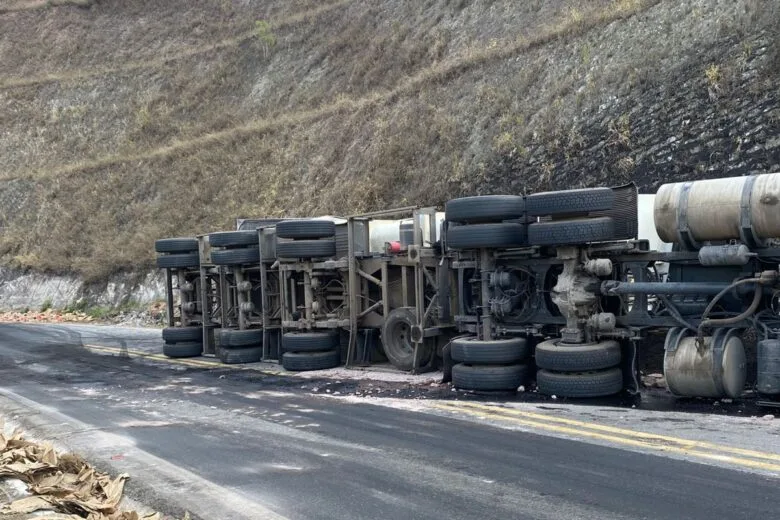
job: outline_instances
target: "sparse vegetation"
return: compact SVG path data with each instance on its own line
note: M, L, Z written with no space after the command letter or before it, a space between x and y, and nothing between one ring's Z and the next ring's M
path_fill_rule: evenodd
M0 146L5 161L0 170L0 258L19 267L58 272L75 271L92 280L113 272L151 264L153 239L230 228L236 216L302 215L312 213L352 213L397 204L430 204L488 189L534 189L555 186L562 166L579 166L602 132L609 144L603 164L630 177L638 167L633 149L642 136L631 134L635 122L630 103L652 81L665 81L655 62L685 64L701 86L706 63L722 63L717 56L689 65L691 53L650 37L658 27L668 27L668 41L685 42L690 31L704 31L707 9L685 15L687 9L649 0L519 2L492 0L490 23L480 21L488 0L454 1L436 0L425 8L414 2L375 4L350 1L274 0L262 4L221 2L195 8L183 0L136 0L93 6L94 18L83 19L80 10L43 10L32 16L21 11L0 18L0 44L6 45L0 64L9 73L0 83L4 109L0 117L6 136ZM132 21L143 8L154 14L142 32L131 25L108 41L102 14ZM57 41L32 40L17 28L42 21L62 30Z
M715 89L719 88L722 77L721 69L719 65L714 64L710 64L705 71L705 76L707 80L710 87L711 88Z
M628 149L631 147L631 139L630 116L627 114L622 114L615 120L610 121L608 128L610 133L610 137L608 143L610 146Z
M269 50L275 46L277 42L277 38L273 31L270 23L265 20L256 20L255 23L254 35L263 47L264 53L267 57Z
M67 6L72 6L85 8L90 7L96 3L96 0L19 0L15 1L11 0L6 5L0 6L0 14L18 11L27 11L47 8Z

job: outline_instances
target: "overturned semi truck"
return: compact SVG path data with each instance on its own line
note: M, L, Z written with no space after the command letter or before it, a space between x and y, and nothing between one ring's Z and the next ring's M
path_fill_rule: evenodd
M663 370L669 390L677 396L740 397L751 380L757 393L769 399L780 399L780 173L662 185L655 196L639 196L635 185L515 195L476 196L447 201L443 213L435 208L410 207L340 218L239 220L235 231L157 240L158 266L166 272L168 325L163 331L166 356L217 355L224 363L277 362L292 372L389 362L401 370L419 372L443 367L456 388L484 391L509 390L535 383L540 393L568 397L595 397L639 390L639 362L652 348L663 349ZM747 336L758 338L753 349L744 347Z

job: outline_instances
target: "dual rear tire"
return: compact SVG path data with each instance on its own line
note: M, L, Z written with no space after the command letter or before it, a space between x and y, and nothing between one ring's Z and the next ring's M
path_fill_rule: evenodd
M447 247L454 250L495 249L517 248L527 245L527 231L525 221L525 200L523 196L501 195L489 195L454 199L447 202L445 209L446 219L449 223L446 237Z
M290 371L305 371L331 369L339 366L341 361L340 340L338 331L313 331L309 332L287 332L282 335L282 367Z
M336 256L336 242L335 238L336 230L335 223L330 220L295 220L283 221L276 224L276 257L286 259L317 259L330 258Z
M180 237L176 238L166 238L155 240L155 250L158 254L156 262L158 268L165 269L198 269L200 264L197 239L188 237Z
M262 361L263 351L263 329L224 329L218 329L217 333L219 346L217 353L218 357L223 364L240 364L258 362Z
M531 370L527 361L530 355L530 351L525 338L510 338L486 341L471 337L453 339L450 350L453 361L457 363L452 368L452 380L454 388L476 391L515 391L528 380Z
M621 348L619 342L610 340L591 344L565 344L559 338L539 343L536 348L536 364L539 369L536 376L538 390L542 394L576 398L602 397L620 393L623 388L623 372L620 366L622 361Z
M235 266L258 264L260 260L259 245L259 240L257 231L250 231L232 231L218 232L209 234L209 243L213 249L211 251L211 260L214 265Z
M196 357L201 355L203 350L202 333L202 328L199 326L190 326L186 327L169 327L162 330L162 337L164 342L163 347L163 354L168 357L173 358L179 358Z

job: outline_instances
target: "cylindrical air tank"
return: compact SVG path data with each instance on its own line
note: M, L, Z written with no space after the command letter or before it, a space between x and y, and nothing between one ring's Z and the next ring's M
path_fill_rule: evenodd
M676 183L662 185L655 196L654 215L655 227L660 238L666 242L683 242L687 239L697 242L745 239L745 228L752 228L752 239L780 238L780 173Z

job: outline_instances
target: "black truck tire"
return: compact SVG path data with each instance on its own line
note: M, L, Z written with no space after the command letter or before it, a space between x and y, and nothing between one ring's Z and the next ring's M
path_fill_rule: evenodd
M178 342L176 343L165 343L163 346L163 354L168 357L173 358L196 357L201 355L203 350L203 344L200 342Z
M336 227L334 222L326 220L289 220L276 223L276 236L285 239L312 239L327 238L335 236L335 231Z
M584 213L614 209L615 195L611 188L602 187L537 193L526 197L526 208L529 216L540 216Z
M454 361L474 365L497 365L517 363L527 359L530 353L525 338L510 338L487 341L479 340L475 338L458 338L453 340L451 346L451 356Z
M564 372L584 372L609 368L620 365L622 359L620 343L613 340L603 341L595 344L577 345L564 344L560 339L554 339L537 344L535 352L535 360L538 368Z
M412 370L414 361L414 350L415 346L411 338L412 327L416 324L417 318L413 307L401 307L392 310L386 318L382 326L381 339L384 353L390 362L398 369L404 371ZM423 342L420 346L420 359L425 361L430 355L430 349Z
M202 342L203 329L199 326L189 326L187 327L167 327L162 330L162 339L167 343L192 342Z
M198 253L179 253L175 254L158 255L156 263L158 268L178 269L199 268L200 264Z
M452 383L455 388L467 390L488 391L507 391L516 390L526 381L530 371L529 366L524 364L506 365L501 366L457 364L452 367Z
M309 240L277 241L276 246L276 256L279 258L291 258L295 259L304 258L328 258L336 255L335 239L331 239Z
M197 239L188 237L183 237L181 238L169 238L159 239L155 241L155 251L159 253L189 253L198 251L198 243Z
M262 361L263 349L261 346L252 346L254 347L232 348L220 348L219 351L218 356L221 362L225 364L238 364L258 362Z
M571 373L554 372L544 369L537 371L537 385L539 393L560 397L583 398L608 396L618 393L623 389L623 376L621 368L611 368L606 370L589 372Z
M234 249L212 250L211 255L212 263L216 265L235 265L258 264L260 260L259 249L258 247L244 247L246 248Z
M340 351L335 349L330 351L318 352L285 352L282 356L282 365L286 370L293 371L303 371L328 369L337 367L340 363Z
M244 231L236 231L216 232L208 235L210 247L228 247L259 246L259 239L257 231L252 231L246 230Z
M459 198L448 201L445 206L446 219L451 222L470 223L479 223L498 222L520 218L525 214L525 201L522 196L506 195L488 195Z
M254 346L262 346L263 338L263 329L244 329L246 330L222 328L224 329L218 329L219 343L220 347L230 348Z
M327 351L338 347L340 343L339 335L337 331L316 331L312 332L287 332L282 335L282 347L284 352L308 352Z
M447 247L454 250L493 248L507 248L522 247L528 244L526 224L503 222L499 223L478 224L459 226L450 226L447 231Z
M532 223L528 227L528 244L539 246L575 245L613 240L615 235L614 222L611 217L590 218Z

